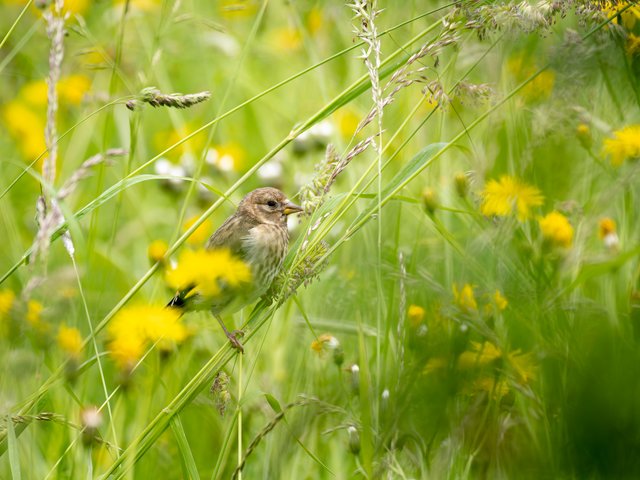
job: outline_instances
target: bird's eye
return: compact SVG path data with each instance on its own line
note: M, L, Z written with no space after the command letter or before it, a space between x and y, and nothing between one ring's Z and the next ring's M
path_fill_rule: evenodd
M277 206L277 202L273 200L269 200L267 203L268 206L272 208L276 207Z

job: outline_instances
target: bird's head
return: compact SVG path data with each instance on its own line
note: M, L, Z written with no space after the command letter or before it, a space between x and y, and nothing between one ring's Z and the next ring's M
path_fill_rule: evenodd
M302 208L288 200L284 193L277 189L269 187L254 190L245 196L238 207L238 213L246 215L254 219L260 223L280 225L286 225L286 216L293 213L302 212Z

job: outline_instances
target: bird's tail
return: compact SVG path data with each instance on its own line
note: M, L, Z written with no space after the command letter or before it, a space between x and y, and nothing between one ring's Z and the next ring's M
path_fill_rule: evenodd
M187 310L187 303L188 299L187 298L189 294L190 294L194 287L191 287L186 289L177 291L173 298L170 300L166 306L166 308L172 308L177 309L183 312Z
M185 309L186 303L185 299L181 292L177 292L175 296L170 300L166 306L166 308L173 308L181 310Z

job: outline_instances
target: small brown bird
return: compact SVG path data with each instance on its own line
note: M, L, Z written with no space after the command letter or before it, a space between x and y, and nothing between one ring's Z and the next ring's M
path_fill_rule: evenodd
M240 291L222 288L222 293L213 299L204 299L196 295L188 296L193 288L178 292L167 306L187 310L196 310L209 309L220 324L232 345L242 352L243 348L237 337L240 332L229 332L220 316L221 312L232 313L255 301L266 292L280 269L287 252L288 242L287 216L293 213L302 212L302 208L288 200L286 196L278 189L267 187L254 190L245 196L239 205L237 211L220 226L209 239L206 245L207 249L227 248L250 267L252 281L249 287Z

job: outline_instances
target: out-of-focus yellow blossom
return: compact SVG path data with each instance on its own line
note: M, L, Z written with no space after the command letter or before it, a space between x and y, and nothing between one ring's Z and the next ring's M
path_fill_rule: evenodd
M354 110L348 106L345 106L337 111L334 116L337 128L343 138L350 138L354 135L362 117Z
M544 238L552 244L558 246L566 248L572 247L571 246L574 234L574 230L568 219L563 215L556 211L554 211L539 219L539 224Z
M504 379L497 379L493 377L482 377L475 380L473 384L473 390L476 391L486 392L494 400L499 400L508 394L510 390L508 382Z
M187 242L189 245L199 246L203 245L210 235L212 230L212 224L211 220L207 217L201 225L197 227L195 231L188 237ZM194 223L198 220L199 216L197 215L186 220L183 226L183 232L185 232L194 225Z
M44 114L40 115L32 110L23 102L19 100L14 100L7 103L2 109L2 117L6 128L9 133L17 142L24 157L28 159L34 159L46 149L44 134L45 123Z
M91 85L91 81L87 76L79 74L63 77L57 85L57 91L60 97L61 102L79 106L85 95L90 89Z
M44 309L42 303L36 300L29 300L27 303L27 310L25 318L29 325L35 330L41 332L45 332L49 329L49 325L42 320L41 314Z
M280 27L282 28L277 28L272 31L272 42L273 46L277 51L284 52L291 52L299 49L302 45L302 36L300 32L297 28L287 27Z
M70 286L64 286L60 288L60 293L61 297L67 299L71 299L76 297L78 293L78 289L74 287Z
M519 95L529 102L543 100L549 97L553 89L555 82L555 73L548 69L541 72L529 82L519 91ZM508 61L507 66L511 73L518 82L522 82L526 80L538 70L538 67L530 62L530 60L523 57L514 57Z
M57 336L57 344L64 353L73 358L78 358L82 350L82 337L79 330L73 327L68 327L65 325L60 325Z
M535 377L536 366L531 353L524 353L519 349L506 353L491 342L486 341L482 343L478 342L471 342L471 348L460 355L458 359L458 367L465 370L476 368L482 368L492 365L501 369L506 368L512 371L515 375L517 381L524 384L528 382ZM500 359L504 360L505 363L495 362Z
M339 367L341 366L344 360L344 351L338 339L334 336L330 334L323 334L311 343L311 349L321 357L328 352L332 352L333 362Z
M614 220L608 217L604 217L599 222L599 236L602 240L608 235L612 233L616 233L616 224Z
M602 241L607 248L611 250L616 251L619 245L619 238L616 231L616 226L615 222L612 218L604 217L599 222L599 236Z
M449 362L445 357L433 357L428 360L427 363L423 369L423 374L427 375L446 368Z
M523 182L514 177L504 175L498 180L489 180L481 194L482 198L481 211L484 215L508 216L513 214L517 215L518 220L523 221L530 217L532 208L542 205L544 198L538 189Z
M182 343L188 336L189 332L185 326L180 320L181 317L177 309L163 308L157 311L152 315L147 316L145 328L146 337L153 343L157 343L158 348L162 350L171 350L178 344Z
M206 158L207 162L224 172L239 172L244 166L246 157L246 153L242 146L234 142L230 142L225 144L217 145L209 150Z
M520 349L508 353L507 360L513 372L515 373L517 381L522 384L526 384L536 377L536 364L534 360L532 352L526 353L522 353Z
M439 205L439 197L437 191L432 188L428 187L423 189L421 196L422 203L425 210L429 215L433 215L438 207Z
M627 126L619 130L613 131L613 138L604 139L603 149L603 153L610 157L612 165L617 166L621 165L625 160L640 157L640 125L636 124Z
M64 5L63 9L68 12L72 14L77 14L81 15L86 12L90 4L90 0L64 0Z
M417 327L423 322L425 314L425 309L420 306L412 304L408 307L407 315L410 323L413 328Z
M147 252L150 260L154 262L157 262L162 260L166 254L168 250L168 244L163 240L158 239L154 241L149 244Z
M6 318L10 313L14 303L15 299L15 293L11 290L5 289L0 291L0 320Z
M340 343L337 338L330 334L322 334L316 339L312 341L310 348L317 354L321 355L327 350L332 350L338 347Z
M161 4L161 0L130 0L129 5L135 9L146 11L150 11L156 8ZM114 5L123 5L126 0L114 0Z
M454 296L454 300L456 304L460 309L464 311L469 312L477 311L477 304L474 293L473 287L469 284L464 284L462 288L459 290L457 284L453 284L452 288Z
M635 26L638 19L640 19L640 7L632 4L637 2L619 1L608 1L601 4L601 11L605 14L608 19L615 15L619 15L619 19L626 30L632 30ZM613 21L619 23L616 17ZM632 6L629 7L630 3Z
M324 27L324 16L322 8L315 6L308 12L307 18L307 27L310 34L314 35L321 31Z
M163 151L171 147L196 130L190 125L185 125L179 128L159 132L154 135L154 144L159 150ZM165 155L176 160L180 158L183 154L188 153L200 152L203 148L207 139L201 132L192 137L187 141L169 151Z
M458 357L458 368L463 369L467 369L486 366L489 364L502 357L502 351L491 342L486 341L482 343L478 342L471 342L471 349L464 352Z
M185 327L180 321L180 312L175 309L166 308L162 306L137 305L122 309L114 318L108 328L110 339L108 346L109 352L121 369L131 369L143 355L150 342L155 343L162 349L168 349L181 342L187 337L188 333Z
M227 249L206 250L202 249L195 251L186 250L181 253L177 265L166 272L165 278L170 287L180 291L194 286L194 292L206 296L217 296L220 292L220 282L224 282L234 289L251 281L251 271L247 264L237 258Z
M46 81L43 79L41 80L37 80L31 81L23 85L20 90L19 95L26 102L35 107L42 108L46 107L48 99L48 89Z
M628 37L625 45L625 50L627 54L631 57L635 56L640 54L640 36L637 36L632 33Z
M495 305L498 309L499 311L503 311L507 308L508 304L508 301L500 291L501 290L496 290L493 296L493 301Z
M144 338L139 336L133 335L128 336L123 335L114 338L108 345L109 354L114 360L120 369L127 370L131 370L142 356L144 354L146 346L146 342Z
M591 132L589 125L582 123L576 127L576 135L578 139L584 148L590 149L593 143Z

